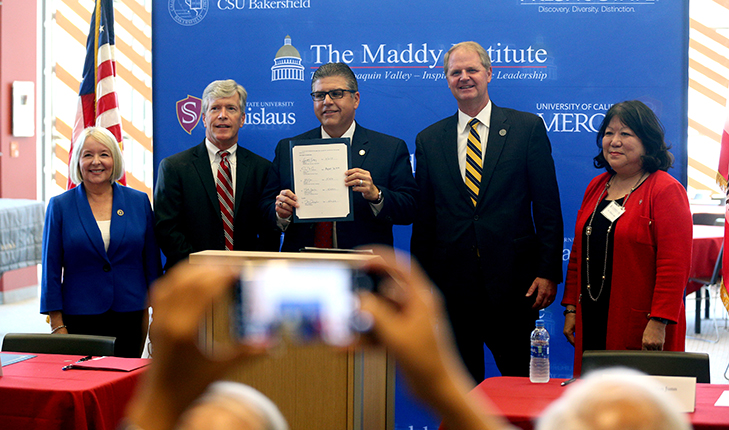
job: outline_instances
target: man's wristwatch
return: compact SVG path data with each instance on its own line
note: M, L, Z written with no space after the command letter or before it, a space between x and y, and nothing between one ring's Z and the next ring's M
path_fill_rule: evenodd
M382 203L383 199L382 190L380 189L378 189L378 195L377 200L372 203L374 204L378 204Z

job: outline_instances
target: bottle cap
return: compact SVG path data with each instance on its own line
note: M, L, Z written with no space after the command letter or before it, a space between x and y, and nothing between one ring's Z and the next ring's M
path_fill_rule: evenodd
M537 319L536 322L536 326L539 327L544 327L544 320L540 319Z

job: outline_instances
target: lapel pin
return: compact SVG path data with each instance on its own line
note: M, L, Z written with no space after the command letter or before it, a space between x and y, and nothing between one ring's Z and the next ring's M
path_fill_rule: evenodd
M505 129L501 129L499 132L499 135L503 137L504 136L508 133L507 132Z
M117 211L117 215L119 216L123 216L124 215L124 211L122 209L118 209Z
M359 151L359 155L362 156L366 155L365 154L365 150L363 149L362 149Z

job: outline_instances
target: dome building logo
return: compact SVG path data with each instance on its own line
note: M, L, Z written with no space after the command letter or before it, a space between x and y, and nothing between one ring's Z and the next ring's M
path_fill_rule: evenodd
M304 81L304 68L301 57L298 51L291 43L291 37L287 35L284 40L284 44L277 52L274 60L274 64L271 68L272 72L271 78L271 82L285 80Z

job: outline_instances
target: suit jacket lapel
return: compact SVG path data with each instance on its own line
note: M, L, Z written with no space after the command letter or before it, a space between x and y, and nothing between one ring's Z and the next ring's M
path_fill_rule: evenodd
M442 150L441 158L445 163L447 171L449 172L455 186L454 188L459 192L464 200L470 202L470 197L462 175L458 159L458 145L457 141L458 133L458 111L456 114L450 118L448 122L446 122L442 131L442 136L440 140L443 144L438 147Z
M351 164L351 168L362 168L365 159L369 153L368 146L368 136L366 130L357 124L355 126L355 131L352 139L350 151Z
M213 177L209 158L205 144L205 140L197 146L193 152L193 164L206 192L210 204L219 211L219 206L216 187Z
M506 121L506 117L498 106L492 105L491 122L489 130L487 145L482 164L483 168L482 178L480 188L478 201L480 202L485 194L491 181L495 167L503 150L510 126Z
M107 255L114 255L114 254L124 240L127 224L126 210L128 207L126 203L125 196L120 185L114 182L113 187L113 199L110 232L110 242Z
M108 260L107 254L104 248L104 245L98 225L94 217L87 198L84 185L82 183L74 189L77 208L79 216L79 221L87 235L93 247L99 255Z
M238 212L239 207L243 196L243 191L245 188L248 177L248 173L250 170L248 166L249 160L249 154L239 146L236 150L236 179L234 218Z

